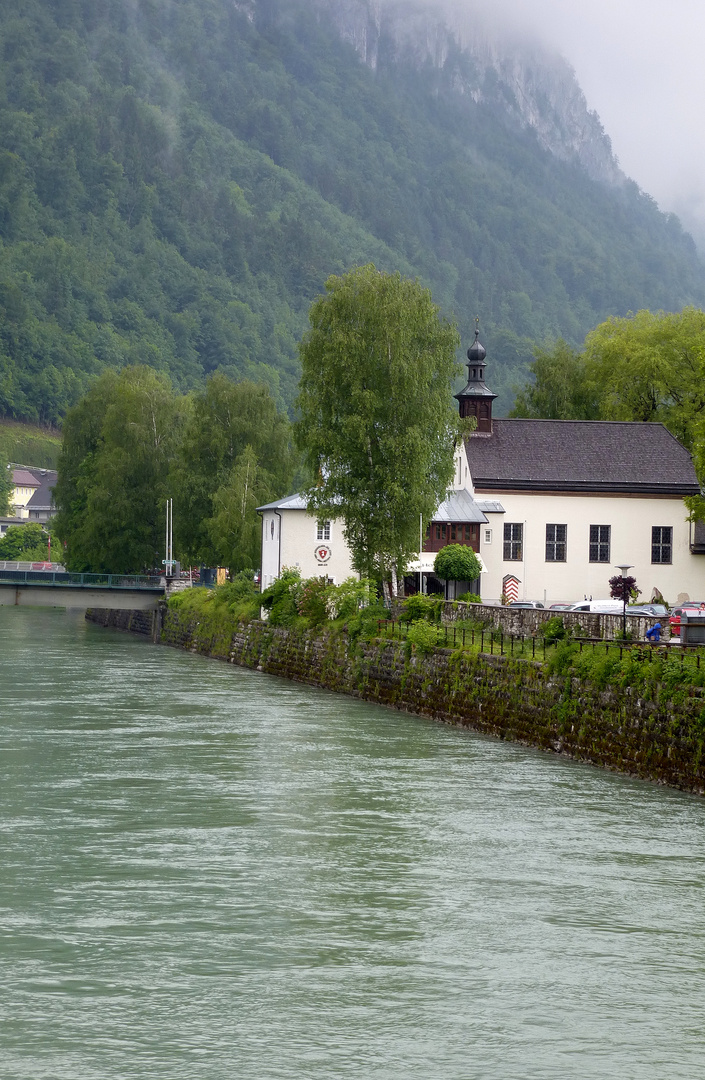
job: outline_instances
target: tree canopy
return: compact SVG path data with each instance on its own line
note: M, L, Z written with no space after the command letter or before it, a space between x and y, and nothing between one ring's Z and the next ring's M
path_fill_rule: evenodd
M455 359L458 337L455 327L441 317L427 289L396 274L386 274L369 265L327 281L325 294L310 307L311 328L300 345L302 375L298 400L297 440L314 480L305 492L310 510L322 516L342 517L355 568L364 576L389 582L418 548L419 518L429 519L444 497L453 474L453 452L458 420L451 393L451 383L458 370Z
M705 312L691 306L678 313L641 311L624 318L609 318L587 334L582 351L575 350L562 341L537 351L532 367L533 381L518 394L512 415L562 419L594 419L662 422L689 449L693 449L702 429L705 406Z
M480 561L474 551L466 545L454 544L448 544L439 551L434 560L434 571L438 577L446 581L463 581L472 582L479 578L482 568Z
M191 409L172 469L176 538L184 557L228 567L233 571L258 567L261 553L261 526L255 507L288 493L296 461L291 441L291 424L278 410L268 387L248 381L234 383L221 374L215 374L207 382L203 391L193 397Z
M195 398L176 394L166 378L147 367L130 367L118 374L108 371L67 415L54 497L58 510L54 525L58 536L66 542L65 562L70 570L125 572L160 568L163 557L166 499L172 497L176 555L179 559L227 566L233 571L260 565L260 523L255 506L287 491L295 461L290 444L290 423L278 411L268 387L245 381L234 385L224 374L215 375Z
M56 534L66 543L65 564L72 570L123 572L152 569L161 564L164 530L164 506L168 494L167 481L181 433L184 410L165 377L146 367L125 368L119 375L107 371L66 418L54 498L59 509L55 521Z
M11 561L48 561L48 542L49 536L45 529L37 522L27 522L26 524L9 526L4 537L0 538L0 559Z

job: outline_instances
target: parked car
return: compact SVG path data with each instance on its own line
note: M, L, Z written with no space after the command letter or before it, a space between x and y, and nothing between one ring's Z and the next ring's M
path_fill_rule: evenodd
M511 608L537 609L543 609L544 605L540 602L536 601L525 600L523 601L514 601L507 605Z
M684 610L689 611L698 611L702 609L705 611L705 605L694 601L692 602L684 602L673 610L669 619L670 631L672 636L678 636L680 633L681 615Z
M582 611L609 614L620 614L623 610L623 604L622 600L606 599L601 600L585 600L573 604L569 610L574 611Z
M549 610L562 611L567 611L572 609L575 602L556 602L549 605Z
M652 603L645 603L632 605L627 607L627 614L644 614L660 618L664 618L668 616L668 609L664 604Z

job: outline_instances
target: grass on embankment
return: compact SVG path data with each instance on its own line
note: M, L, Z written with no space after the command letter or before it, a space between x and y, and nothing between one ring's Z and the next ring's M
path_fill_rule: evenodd
M36 468L56 469L61 443L61 435L59 431L4 418L0 418L0 459Z

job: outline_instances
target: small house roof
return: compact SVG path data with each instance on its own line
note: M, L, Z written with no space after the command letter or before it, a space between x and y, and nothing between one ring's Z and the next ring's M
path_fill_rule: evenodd
M447 499L443 501L433 515L431 520L434 521L455 523L460 522L467 522L486 523L488 520L484 513L466 490L462 489L450 493Z
M307 503L301 494L297 493L279 500L257 507L257 511L274 510L307 510Z
M465 446L470 472L476 489L580 491L643 494L694 495L700 491L690 454L662 424L646 422L494 419L491 436L468 436Z
M12 478L13 482L16 487L32 487L39 488L41 485L39 480L27 469L16 469L12 470Z

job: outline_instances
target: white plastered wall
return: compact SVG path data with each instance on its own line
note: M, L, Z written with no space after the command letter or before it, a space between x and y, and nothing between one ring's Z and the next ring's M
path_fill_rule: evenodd
M608 579L619 572L615 567L618 563L633 564L629 574L634 576L641 591L640 599L647 603L656 587L670 604L687 598L705 601L705 555L691 555L689 548L690 529L683 500L676 497L638 497L528 493L476 492L476 498L499 499L506 513L489 515L489 524L481 527L481 554L488 571L482 578L483 601L499 602L504 574L512 573L520 580L519 599L538 600L547 605L554 602L581 600L585 596L601 599L609 597ZM567 524L567 556L565 563L547 562L545 556L546 524ZM670 526L673 530L672 564L651 564L651 526ZM589 558L589 525L611 525L609 563L590 563ZM505 522L523 524L522 561L503 561L503 527ZM491 544L485 543L485 532L489 528L493 534Z
M330 540L317 540L317 519L302 510L291 510L283 509L277 512L263 511L262 572L262 589L267 588L285 567L299 568L302 578L326 576L338 584L350 576L356 576L343 532L343 523L339 520L332 520L330 524ZM330 558L322 560L315 555L322 547L330 550ZM281 547L279 534L281 526Z

